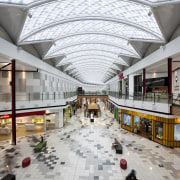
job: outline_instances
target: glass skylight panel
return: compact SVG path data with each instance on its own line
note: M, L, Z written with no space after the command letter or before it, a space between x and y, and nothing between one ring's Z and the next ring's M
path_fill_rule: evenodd
M155 33L161 36L161 33L153 15L148 16L149 11L151 10L150 7L131 1L113 0L68 0L64 1L60 0L59 1L55 1L43 4L39 6L31 8L30 11L32 17L27 17L24 28L23 29L22 36L25 36L32 32L38 31L39 30L46 26L46 27L57 23L77 18L82 19L89 17L100 18L102 19L105 18L113 19L121 22L133 24L141 27L146 28Z
M88 43L90 44L82 44L69 47L61 49L59 49L56 51L52 53L49 53L45 56L48 57L53 57L58 56L62 54L65 54L66 56L71 53L80 51L93 50L98 50L102 51L109 52L116 54L117 54L117 56L120 54L122 54L130 56L136 56L136 55L129 51L122 49L121 49L117 47L103 44L92 44Z
M176 0L147 0L154 3L154 2L158 3L156 2L165 2L178 1Z
M62 62L58 63L62 65L65 64L73 63L81 61L85 61L89 59L100 59L98 60L103 61L110 62L117 61L117 60L112 58L112 57L101 56L95 55L91 55L93 56L80 56L72 58L67 58L63 61L62 59Z
M25 5L35 2L37 2L37 0L0 0L0 3L4 3L13 4L21 4Z
M126 39L119 38L112 36L96 34L85 34L83 35L71 36L66 38L60 39L55 42L55 45L52 46L48 52L48 54L50 54L58 50L58 49L62 49L71 45L87 43L93 43L93 42L113 45L119 47L123 47L121 48L126 49L132 52L137 55L138 55L132 46L128 42Z
M113 53L103 51L95 50L89 50L85 51L81 51L75 52L71 54L68 54L67 57L62 60L62 63L69 59L71 59L79 57L92 56L90 57L96 56L104 58L109 58L113 60L113 62L118 62L122 64L127 65L122 58L120 58L115 54L111 54ZM60 63L61 65L61 62Z
M80 61L73 62L73 65L82 64L84 65L89 64L98 64L96 63L103 65L108 66L113 62L106 61L99 59L90 58L88 59L83 59Z
M127 38L147 39L156 40L160 40L160 36L159 38L141 29L139 29L135 27L120 23L98 20L83 20L81 21L77 21L69 23L67 23L51 27L41 31L25 39L25 41L50 40L51 38L52 40L66 36L75 34L90 33L97 33L97 32L101 33L112 34L117 36L121 36ZM21 36L21 40L25 37Z

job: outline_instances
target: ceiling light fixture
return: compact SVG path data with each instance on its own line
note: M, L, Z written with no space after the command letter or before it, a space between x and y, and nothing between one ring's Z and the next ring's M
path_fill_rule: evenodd
M152 15L152 11L149 11L148 14L148 16L151 16Z
M31 18L32 18L32 15L29 11L28 13L28 17Z

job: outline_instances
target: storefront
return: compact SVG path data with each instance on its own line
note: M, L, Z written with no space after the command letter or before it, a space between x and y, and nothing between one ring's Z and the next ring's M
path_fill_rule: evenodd
M114 113L114 104L111 103L111 105L110 112L113 113Z
M20 137L33 134L38 133L44 132L45 127L44 126L45 117L46 111L37 111L39 112L34 112L20 113L16 114L16 137ZM11 114L6 114L8 115L1 115L0 118L0 140L4 140L11 139L12 123Z
M63 124L65 125L68 121L68 119L69 121L72 116L72 106L69 106L64 109L63 110Z
M114 107L114 120L115 118L118 122L118 109L115 105Z
M132 111L126 110L122 110L122 119L121 124L122 128L123 128L129 131L136 133L141 136L148 138L158 143L168 147L180 147L180 119L172 119L164 118L147 114Z
M122 109L118 109L118 123L121 124L122 118Z

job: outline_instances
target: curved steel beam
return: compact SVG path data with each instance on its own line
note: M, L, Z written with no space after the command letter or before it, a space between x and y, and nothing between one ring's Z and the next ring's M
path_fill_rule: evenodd
M102 58L97 58L99 57L94 58L90 58L90 57L86 59L80 59L76 61L72 62L68 62L60 65L60 66L65 65L69 63L72 63L74 65L78 63L82 63L91 62L96 60L100 60L100 62L102 62L106 64L109 64L114 62L115 61L110 61L110 58L109 61Z
M107 55L106 56L102 55L98 55L94 54L91 55L91 54L87 55L84 55L78 56L71 58L68 59L68 58L63 61L68 61L72 59L73 60L74 59L81 58L90 57L94 57L95 56L96 57L100 57L100 59L104 58L112 60L113 58L114 61L112 62L116 61L117 62L118 61L119 63L120 60L125 61L122 59L117 59L119 58L116 59L115 57L111 57ZM74 62L76 62L75 60ZM62 63L63 65L63 62Z
M115 53L114 53L110 51L101 50L93 49L90 49L86 50L81 50L72 52L68 54L68 55L80 52L84 52L87 51L85 52L92 51L96 51L103 52L110 53L116 56L120 55ZM52 56L48 56L45 58L43 58L44 60L49 59L55 57L63 55L62 56L65 54L59 54ZM121 54L126 56L128 55L126 54Z
M44 4L50 2L56 1L58 0L45 0L41 2L32 3L26 7L31 8L41 5L42 4ZM153 3L142 0L128 0L134 2L148 6L151 6Z
M88 44L98 44L110 46L125 50L132 53L133 54L135 53L131 51L130 50L125 48L126 47L119 46L112 44L101 42L87 42L89 41L75 44L70 44L59 49L57 49L49 54L49 55L56 52L57 51L65 49L71 47L79 45Z
M97 46L97 44L109 46L119 48L117 49L121 49L127 51L131 53L130 56L131 58L131 55L135 55L132 57L135 57L139 58L141 57L137 55L139 54L136 54L130 50L122 46L118 46L113 44L101 42L81 42L83 43L70 44L61 48L59 48L52 52L48 54L48 52L45 56L45 57L53 54L57 52L58 51L64 50L64 49L80 45L89 44L96 44Z
M96 68L101 69L106 68L110 68L110 66L108 66L104 64L104 65L100 63L98 64L80 64L79 66L75 66L77 70L81 69L81 68L85 69L85 68L89 69L90 68Z
M125 24L129 26L131 26L142 30L143 31L144 31L156 37L164 42L164 39L154 32L153 32L150 30L144 27L141 27L141 26L131 22L126 21L122 19L109 18L105 17L77 17L75 18L63 20L57 21L59 22L49 24L42 27L38 29L33 31L22 38L21 41L23 41L29 37L39 32L52 27L62 24L78 21L91 20L95 20L106 21L118 23Z
M95 32L83 32L79 33L73 33L65 36L59 37L53 40L56 41L70 37L72 37L80 35L89 35L93 34L100 35L110 36L118 38L124 39L128 41L129 39L123 36L121 36L109 33Z
M76 66L74 67L78 70L84 68L82 69L88 68L86 69L92 68L94 68L92 67L101 69L106 68L110 68L110 66L108 66L104 64L104 65L100 63L98 64L82 64L78 66Z

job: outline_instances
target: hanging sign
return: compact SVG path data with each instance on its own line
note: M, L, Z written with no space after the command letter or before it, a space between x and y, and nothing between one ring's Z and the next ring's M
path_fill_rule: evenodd
M124 79L123 73L120 73L119 75L119 79Z

